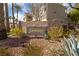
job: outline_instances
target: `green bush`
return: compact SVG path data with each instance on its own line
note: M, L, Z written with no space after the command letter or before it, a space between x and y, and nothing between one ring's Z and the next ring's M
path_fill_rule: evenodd
M55 27L50 27L48 31L48 37L52 39L61 37L63 34L63 28L60 26L53 26Z
M12 28L10 31L9 35L18 36L16 37L21 37L25 36L25 35L22 30L21 28Z
M72 34L76 33L76 31L69 29L64 29L63 32L63 36L67 37L68 39L69 35L74 35Z
M70 31L71 30L64 29L63 32L63 36L68 37L69 37Z

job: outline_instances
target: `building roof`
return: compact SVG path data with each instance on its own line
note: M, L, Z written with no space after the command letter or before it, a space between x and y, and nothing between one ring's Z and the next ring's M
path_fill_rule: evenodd
M30 21L32 22L27 22L26 25L28 27L48 27L48 22L46 21Z

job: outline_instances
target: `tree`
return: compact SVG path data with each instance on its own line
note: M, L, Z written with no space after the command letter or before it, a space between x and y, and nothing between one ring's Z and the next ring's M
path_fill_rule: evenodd
M21 7L20 6L16 4L15 6L17 14L17 23L18 21L18 13L21 9Z
M0 39L4 39L7 38L6 30L4 22L4 7L3 3L0 3Z
M9 4L5 3L5 8L6 20L5 19L6 29L8 33L10 30L9 25L9 21L8 10L8 5Z
M15 20L14 13L14 3L12 3L12 14L13 18L12 16L13 20L13 28L15 28L15 22L14 18Z
M32 14L28 13L25 13L24 18L24 20L25 22L32 21Z
M76 25L78 23L79 19L79 12L78 8L79 10L79 5L78 5L75 7L74 8L71 4L69 5L73 8L71 12L69 12L68 16L71 22L72 22Z
M79 4L77 2L76 5L78 6L75 7L71 5L73 4L69 3L68 3L70 7L74 9L79 10Z

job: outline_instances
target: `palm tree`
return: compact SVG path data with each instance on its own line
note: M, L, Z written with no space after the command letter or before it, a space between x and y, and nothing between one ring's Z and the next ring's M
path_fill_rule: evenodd
M18 21L18 13L21 9L21 7L20 6L16 4L15 6L17 14L17 23Z
M8 5L9 4L5 3L5 8L6 20L5 19L6 29L8 33L10 30L9 25L9 21L8 10Z
M6 30L4 22L4 7L3 3L0 3L0 39L4 39L7 38Z
M15 22L14 18L15 20L14 13L14 3L12 3L12 14L13 18L12 16L13 20L13 28L15 28Z

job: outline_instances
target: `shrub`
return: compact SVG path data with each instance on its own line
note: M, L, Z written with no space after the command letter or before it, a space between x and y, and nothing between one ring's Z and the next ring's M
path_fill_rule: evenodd
M48 31L48 37L52 39L61 37L63 33L63 28L60 26L53 26L55 27L50 27Z
M63 32L63 36L67 37L68 39L69 35L79 34L74 30L68 29L64 29Z
M25 36L25 35L22 30L21 28L13 28L11 29L9 34L14 36L21 37Z
M68 37L70 37L68 36L72 33L71 32L68 28L68 30L64 29L63 32L63 36Z

